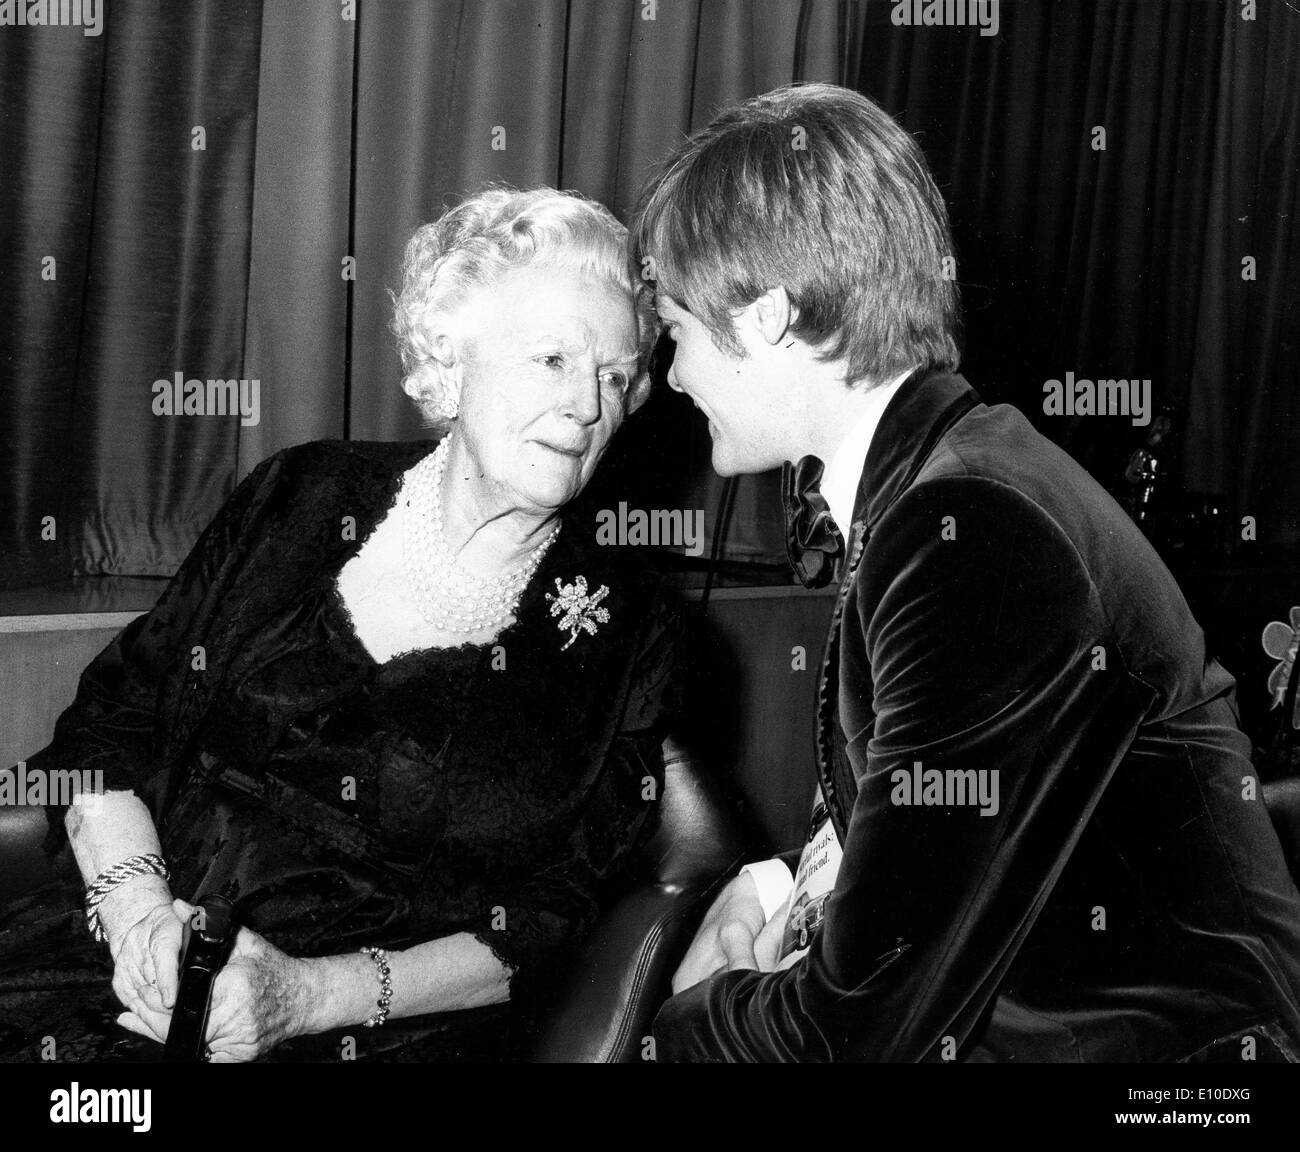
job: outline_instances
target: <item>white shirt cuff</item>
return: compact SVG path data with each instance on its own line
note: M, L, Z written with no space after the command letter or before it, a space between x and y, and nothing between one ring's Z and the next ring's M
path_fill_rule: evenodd
M746 865L740 870L740 874L748 873L753 877L766 921L770 921L772 917L781 907L789 896L794 884L794 879L789 869L781 859L769 859Z

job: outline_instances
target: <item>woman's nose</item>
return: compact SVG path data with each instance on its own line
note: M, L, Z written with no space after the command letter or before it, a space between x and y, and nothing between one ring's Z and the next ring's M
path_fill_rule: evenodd
M574 372L571 376L566 389L563 407L564 413L580 424L585 425L596 422L600 415L600 396L599 373Z
M680 392L685 392L678 381L676 371L676 363L670 366L666 376L666 380L669 386L674 390Z

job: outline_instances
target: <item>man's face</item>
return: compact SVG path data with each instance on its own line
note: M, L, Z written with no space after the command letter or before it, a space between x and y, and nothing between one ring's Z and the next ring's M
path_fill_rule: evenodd
M764 471L779 466L788 458L790 384L774 373L770 347L750 330L748 311L741 313L735 327L745 353L739 358L717 346L702 322L662 291L656 298L656 306L676 347L674 361L666 379L672 388L687 395L707 419L713 443L712 461L714 469L723 476Z

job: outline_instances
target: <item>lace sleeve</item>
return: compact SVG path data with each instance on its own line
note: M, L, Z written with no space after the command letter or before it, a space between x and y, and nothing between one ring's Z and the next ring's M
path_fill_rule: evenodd
M58 718L51 744L29 759L29 766L49 772L93 773L90 779L102 791L134 791L138 793L159 768L158 739L163 718L159 706L168 682L184 675L191 665L190 633L197 619L210 609L216 572L233 552L245 513L267 476L285 454L281 452L259 465L238 487L200 537L152 610L130 623L82 672L74 701ZM47 805L50 834L46 849L52 851L61 846L66 805Z

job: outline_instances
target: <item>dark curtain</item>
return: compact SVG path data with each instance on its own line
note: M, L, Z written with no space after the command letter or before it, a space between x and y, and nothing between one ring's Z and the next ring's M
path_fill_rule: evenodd
M358 0L353 20L341 0L110 0L101 37L73 28L0 28L0 420L7 448L0 469L2 582L13 587L75 574L169 574L240 475L281 446L321 437L408 438L423 435L404 396L387 316L401 248L413 228L488 179L576 188L626 215L641 180L677 139L726 103L798 78L856 84L918 132L953 208L967 321L968 374L993 399L1012 399L1100 474L1140 431L1114 421L1055 422L1041 415L1041 381L1055 375L1146 376L1185 413L1184 467L1191 487L1227 494L1277 542L1297 540L1297 477L1296 192L1299 22L1280 0L1260 0L1256 22L1241 21L1238 0L1001 0L999 33L893 26L890 0ZM715 509L719 485L707 465L707 437L682 398L663 390L620 436L605 482L646 506ZM152 383L183 377L260 380L260 419L154 416ZM734 558L780 559L772 474L741 482L727 550ZM1090 149L1092 125L1108 128L1107 152ZM1239 278L1244 255L1256 257L1257 280ZM42 279L43 257L56 258L57 278Z
M87 37L76 27L3 27L0 34L0 420L6 444L0 480L5 578L11 584L80 572L170 574L229 489L238 449L238 423L217 418L169 419L152 416L152 382L175 374L224 378L241 376L248 284L259 61L259 9L254 3L205 0L194 4L109 3L101 35ZM203 129L205 150L193 149L195 127Z
M964 371L989 399L1012 401L1106 483L1112 483L1147 431L1122 417L1044 417L1042 383L1071 371L1081 378L1152 379L1153 407L1170 404L1181 433L1182 480L1188 490L1225 496L1227 520L1254 515L1261 547L1300 542L1300 231L1297 220L1300 161L1300 13L1282 0L1261 0L1250 21L1240 0L1097 0L1048 3L1002 0L999 35L986 38L953 28L900 29L891 25L888 6L872 6L858 86L918 133L952 211L967 328ZM1092 148L1094 125L1106 130L1106 150ZM1245 257L1255 260L1255 280L1242 279Z
M0 219L4 273L0 283L0 415L8 445L0 471L5 585L32 584L72 574L169 575L239 476L280 447L321 437L410 438L423 434L404 395L387 315L402 245L413 228L488 180L575 187L626 214L640 181L680 134L705 121L716 106L795 79L841 81L860 50L861 9L839 0L382 0L242 0L179 4L155 0L110 0L103 35L87 38L78 27L0 29ZM261 418L155 416L152 384L178 372L186 379L258 379ZM697 453L677 478L678 489L711 489L707 458ZM56 280L40 279L45 255L56 257ZM207 135L202 151L192 147L196 126Z

